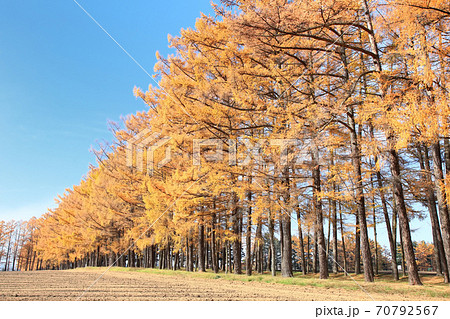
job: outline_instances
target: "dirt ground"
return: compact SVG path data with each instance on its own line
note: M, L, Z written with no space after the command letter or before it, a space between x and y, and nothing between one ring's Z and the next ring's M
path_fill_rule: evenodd
M369 296L360 289L353 290L336 288L288 285L273 283L233 281L218 279L194 278L157 274L134 272L121 272L109 271L93 285L93 284L105 269L90 270L76 269L78 270L55 271L9 272L0 272L0 301L13 300L21 301L30 300L143 300L156 301L179 300L213 300L217 301L236 300L291 300L308 301L331 300L336 301L371 300ZM395 295L369 292L374 300L441 300L443 299L430 297L426 298L408 296L399 294ZM88 291L83 294L83 292L90 287Z

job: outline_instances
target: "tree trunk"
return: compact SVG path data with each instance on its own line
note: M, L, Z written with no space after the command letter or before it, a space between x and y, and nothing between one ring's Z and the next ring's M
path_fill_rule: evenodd
M323 228L323 224L322 203L319 195L321 191L321 187L320 183L321 179L320 173L319 158L319 151L316 145L313 154L312 159L315 166L313 169L313 192L314 208L316 216L316 227L315 232L317 233L318 245L319 263L320 279L328 279L328 263L326 253L325 241Z
M446 196L445 192L443 188L444 178L442 167L442 161L439 142L437 142L431 146L432 155L434 172L434 180L437 197L441 227L443 245L446 257L447 264L447 268L450 272L450 225L449 210L446 201Z
M219 272L218 258L216 250L217 250L216 235L216 215L214 212L212 215L211 229L212 227L211 236L211 244L212 264L212 268L215 274ZM214 208L212 209L215 209L215 204L214 202Z
M374 272L377 276L379 272L379 255L378 248L377 233L377 229L376 224L377 226L376 209L376 205L375 194L372 190L372 212L373 216L374 232L374 244L375 256L374 261L375 259L374 268ZM374 182L373 178L373 175L371 175L371 184L373 191L375 188Z
M331 232L331 227L332 221L331 223L332 217L332 206L331 201L332 200L328 199L328 215L327 219L328 219L327 227L326 246L326 255L329 256L330 256L330 252L331 246L330 248Z
M157 246L155 245L151 245L150 248L150 268L155 268L156 264L156 258Z
M314 220L314 224L313 225L314 229L313 248L312 265L313 273L318 273L319 269L319 263L318 258L319 253L318 248L318 238L317 231L315 231L315 230L317 226L317 220Z
M302 224L301 219L300 209L301 208L297 207L297 219L298 235L300 247L300 255L302 267L302 271L303 275L305 275L307 270L306 269L306 264L304 247L303 238Z
M185 256L186 260L185 265L185 271L189 272L190 270L190 248L189 237L189 233L186 237L185 242Z
M333 199L331 202L332 206L332 222L333 228L332 226L333 232L333 256L334 260L333 261L333 265L332 270L333 268L333 273L337 274L338 272L339 257L338 252L338 244L337 223L337 209L336 200ZM335 185L333 185L333 190L335 190Z
M269 209L268 224L269 231L270 247L270 256L271 266L270 264L271 272L272 276L276 276L276 251L275 247L274 230L274 224L273 217L271 213L272 211L270 207Z
M283 277L293 277L292 266L292 252L291 229L291 219L290 214L288 217L286 212L282 216L282 221L283 219L282 226L283 232L282 243L283 241L282 250L281 271Z
M383 184L381 174L378 170L376 173L377 182L380 194L382 204L384 219L385 221L388 238L392 259L391 260L391 267L393 275L394 280L399 280L399 276L398 271L396 258L397 258L396 240L392 230L387 205L383 188ZM375 157L375 163L379 160Z
M450 175L450 139L449 137L445 137L443 138L444 144L444 157L445 169L447 176Z
M263 249L264 243L262 233L262 218L258 217L256 233L256 246L257 266L257 270L259 274L263 274L264 260Z
M4 271L8 271L9 269L9 264L10 250L12 238L12 232L9 236L7 252L6 253L6 259L4 267Z
M280 247L280 257L282 260L283 256L283 239L284 237L283 232L284 228L282 227L283 219L281 215L282 213L282 209L279 209L278 214L279 229L280 237L279 235L280 239L279 241Z
M307 265L306 273L307 273L311 272L311 268L312 268L310 263L311 255L311 236L310 229L308 226L307 233L307 256L306 261L307 259L306 267ZM314 273L314 270L313 271Z
M203 219L201 219L199 225L198 244L198 271L203 273L206 269L205 268L205 254L204 235L204 228Z
M229 241L226 241L226 261L227 269L226 273L231 273L232 271L232 258L231 249L231 245Z
M31 265L31 269L29 270L34 270L35 261L36 257L36 251L33 252L33 257Z
M408 218L404 198L403 187L401 181L400 166L398 154L393 145L393 136L389 133L387 139L389 144L389 161L393 182L392 180L392 185L394 193L394 200L396 201L398 208L399 220L400 228L402 229L403 239L406 246L406 256L409 272L409 283L415 285L421 285L420 277L419 276L412 243ZM382 70L381 61L373 27L371 15L367 0L363 0L362 4L368 30L369 30L368 34L371 50L374 55L373 59L375 71L381 74ZM384 87L385 83L381 77L380 90L380 94L382 98L385 96Z
M240 218L239 213L240 215L239 209L237 206L237 194L233 192L233 229L234 233L233 246L233 253L234 273L237 274L242 274L241 260L242 256L241 255L241 235Z
M174 252L174 259L173 266L173 270L177 270L179 262L179 253L178 250L175 254Z
M375 256L374 271L377 276L379 272L379 258L378 253L379 255L378 249L377 232L376 223L377 225L376 214L375 202L375 198L373 195L373 213L374 231L374 244Z
M283 185L285 189L283 193L283 196L285 207L280 213L280 219L282 223L280 228L282 229L282 233L281 242L282 240L281 272L283 277L293 277L292 264L292 247L291 224L290 197L290 184L289 167L286 166L283 173Z
M389 152L389 159L392 176L392 183L394 195L394 199L397 207L397 211L399 218L399 225L401 230L400 234L403 241L403 246L405 250L405 256L408 268L409 282L412 285L422 285L418 272L411 236L409 221L407 214L402 183L401 181L400 166L398 154L396 150L392 149Z
M360 230L359 221L359 217L358 213L356 213L355 232L355 264L354 266L355 270L355 274L357 275L361 273L361 266L360 268L361 262L361 249Z
M194 271L194 245L191 241L189 244L189 271L192 272Z
M345 243L345 237L343 227L343 225L342 210L340 202L339 203L339 213L341 238L341 242L343 254L344 266L344 273L347 275L348 270L347 265L347 257Z
M109 266L117 266L117 264L115 264L116 260L116 257L114 252L112 251L111 251L108 256L109 258Z
M444 252L444 248L439 219L436 206L436 198L434 190L431 185L432 185L432 177L427 173L431 173L431 169L429 156L428 149L426 145L422 145L422 147L418 146L419 161L421 168L425 173L423 174L425 179L429 184L426 188L427 198L427 204L430 216L433 237L435 258L436 262L436 270L438 274L444 274L444 280L447 284L449 281L449 275L445 251Z
M0 265L2 264L3 252L5 243L2 243L1 247L0 248Z
M252 226L252 206L251 208L252 193L248 190L247 195L248 212L247 215L246 236L246 250L245 257L246 257L245 261L246 265L246 275L248 276L252 275L252 259L251 248Z
M209 231L208 227L205 227L205 238L204 242L205 246L205 269L212 269L211 262L210 243L209 245L208 236Z
M13 257L12 270L13 271L14 271L15 265L17 259L17 255L19 250L19 244L21 232L20 224L18 224L19 226L14 245Z

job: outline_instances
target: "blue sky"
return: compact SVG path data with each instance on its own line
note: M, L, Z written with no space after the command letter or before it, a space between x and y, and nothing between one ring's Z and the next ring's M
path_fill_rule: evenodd
M132 92L134 85L146 89L152 81L77 5L73 0L6 1L0 0L0 177L0 219L25 219L45 213L48 207L53 207L56 194L62 194L66 188L78 183L95 159L90 150L99 141L113 139L108 130L108 120L120 121L120 117L146 109L145 104L134 97ZM157 50L164 56L171 52L167 47L167 34L178 35L181 28L192 27L201 12L212 13L209 0L182 1L178 0L155 1L77 0L151 75L156 61L155 54ZM417 230L412 238L431 240L429 220L414 222L412 228ZM380 225L380 238L387 238Z
M54 197L73 185L78 183L95 159L89 149L96 146L97 141L112 140L112 134L108 130L108 120L120 121L120 117L146 109L145 104L133 96L132 87L136 86L146 89L152 81L72 0L7 1L0 0L0 205L0 219L27 219L33 216L39 216L54 204ZM210 0L183 1L179 0L154 1L78 0L81 5L152 75L155 62L155 52L168 55L167 34L178 35L181 28L192 27L201 12L212 13Z

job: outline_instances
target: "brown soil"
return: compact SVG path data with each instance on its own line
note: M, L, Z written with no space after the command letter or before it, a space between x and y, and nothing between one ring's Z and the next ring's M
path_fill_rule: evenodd
M105 269L88 270L78 269L77 270L55 271L9 272L0 272L0 300L78 300L127 300L149 300L153 301L180 300L298 300L302 301L323 300L339 301L344 300L371 300L369 296L361 290L353 290L334 288L289 285L270 283L232 281L221 279L193 278L186 276L176 276L135 272L123 272L109 271L93 285ZM439 300L439 298L424 297L414 297L398 294L386 294L370 292L374 300L409 300L416 299ZM82 294L89 287L91 288Z

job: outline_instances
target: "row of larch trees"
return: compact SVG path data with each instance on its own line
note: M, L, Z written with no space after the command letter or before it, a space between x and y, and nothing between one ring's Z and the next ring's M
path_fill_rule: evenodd
M26 222L12 220L8 222L0 221L0 271L13 271L21 269L28 269L28 265L31 265L32 262L36 260L36 251L32 249L33 239L31 235L35 229L36 218L33 218Z
M349 271L362 274L369 283L381 268L391 269L395 280L399 277L397 265L402 263L411 284L420 285L417 250L425 250L411 239L411 219L430 217L433 240L433 267L447 282L450 265L450 139L449 75L450 45L449 1L399 0L382 1L352 0L241 0L228 0L215 7L216 16L201 16L193 29L182 30L180 36L168 39L175 54L165 58L160 56L155 68L160 86L134 92L149 106L150 110L127 117L124 128L115 127L116 142L97 151L99 165L92 168L84 180L58 198L58 206L37 220L25 248L37 259L28 269L104 266L155 267L173 269L227 271L235 274L280 270L284 277L293 276L293 271L316 272L325 280L330 272ZM388 249L381 248L377 228L386 228ZM134 138L149 142L143 148L126 142Z

